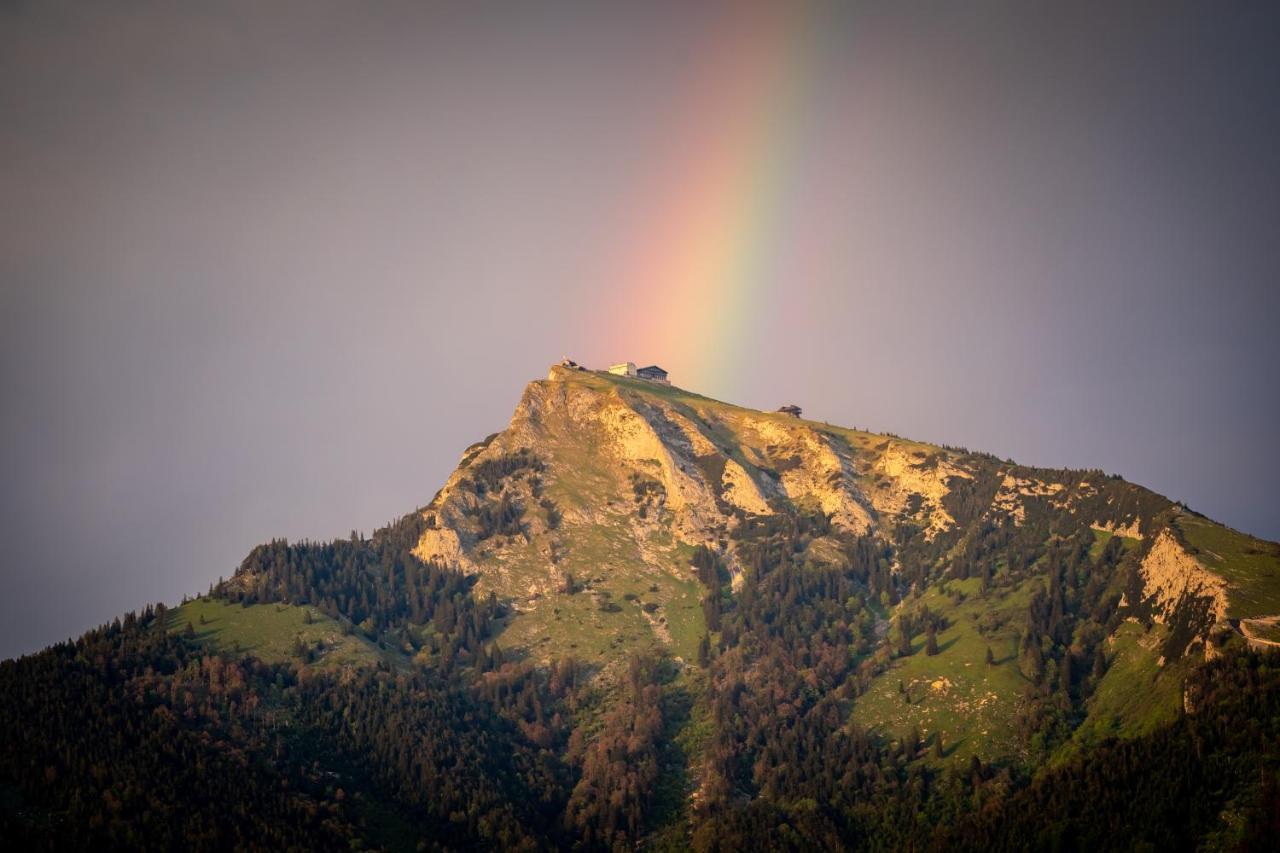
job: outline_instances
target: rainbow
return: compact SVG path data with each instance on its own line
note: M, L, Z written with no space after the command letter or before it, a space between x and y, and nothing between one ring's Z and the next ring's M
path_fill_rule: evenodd
M815 9L806 3L741 4L716 34L707 63L691 89L668 156L661 159L656 177L644 184L657 189L635 206L639 212L610 275L635 316L637 304L649 306L611 342L612 349L626 348L619 358L655 359L676 373L676 383L730 398L737 389L739 358L757 334L759 322L777 297L776 262L787 192L800 164L795 147L806 109L816 40L820 37Z

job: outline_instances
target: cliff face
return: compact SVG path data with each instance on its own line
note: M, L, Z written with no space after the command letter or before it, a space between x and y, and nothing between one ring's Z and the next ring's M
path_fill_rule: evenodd
M1208 608L1216 622L1225 619L1228 611L1227 584L1222 578L1212 573L1183 547L1168 528L1160 531L1143 560L1141 568L1145 596L1152 600L1157 619L1167 621L1174 613L1180 602L1190 597L1208 599Z

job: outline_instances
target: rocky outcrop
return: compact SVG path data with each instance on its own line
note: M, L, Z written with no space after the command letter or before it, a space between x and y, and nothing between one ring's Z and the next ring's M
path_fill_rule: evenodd
M993 508L1010 516L1020 525L1025 519L1024 499L1028 497L1041 498L1052 497L1061 493L1065 487L1059 483L1049 483L1031 478L1020 478L1006 473L993 500Z
M1144 598L1151 601L1158 621L1164 621L1171 617L1179 603L1190 598L1211 598L1210 610L1217 621L1225 620L1228 607L1227 585L1223 579L1209 571L1191 555L1168 529L1164 529L1157 536L1141 565Z
M891 441L875 462L873 470L879 477L879 487L871 491L873 505L878 512L896 515L927 516L927 534L933 535L954 525L955 521L943 506L942 500L949 492L948 480L956 477L971 479L971 474L953 465L942 453L911 449L898 442ZM919 501L920 509L912 512L913 501Z
M721 484L723 497L727 502L750 514L766 515L772 512L760 487L755 480L739 462L729 458L726 462Z
M1142 535L1140 529L1140 521L1134 517L1128 524L1123 524L1113 521L1108 521L1092 525L1093 529L1119 536L1135 539L1141 539Z
M732 419L732 426L759 466L770 472L778 495L796 506L807 505L831 516L833 523L855 534L865 533L874 526L872 505L859 486L851 452L847 445L833 436L795 419L770 413L752 413L745 410Z

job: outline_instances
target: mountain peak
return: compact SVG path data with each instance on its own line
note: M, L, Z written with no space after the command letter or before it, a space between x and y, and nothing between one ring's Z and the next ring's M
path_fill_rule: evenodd
M1125 538L1143 557L1129 606L1144 602L1151 617L1181 624L1203 642L1212 625L1228 618L1232 587L1196 557L1166 498L1097 471L1057 471L1025 467L980 454L805 420L793 411L767 412L736 406L639 375L625 363L615 370L589 371L566 359L526 387L506 429L468 448L452 477L424 511L425 528L414 554L477 576L477 594L491 593L511 605L502 643L544 660L575 652L613 660L623 651L656 647L688 661L707 628L693 556L703 548L724 566L729 590L740 590L752 553L749 530L764 525L806 528L798 562L834 563L861 538L894 544L897 554L887 570L900 573L902 552L927 562L905 586L920 587L933 577L978 575L984 539L1030 537L1033 529L1060 540L1076 535ZM1205 613L1188 616L1192 600L1209 602Z

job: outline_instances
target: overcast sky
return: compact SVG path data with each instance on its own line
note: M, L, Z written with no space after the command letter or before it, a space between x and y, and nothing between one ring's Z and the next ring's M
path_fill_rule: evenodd
M985 450L1040 466L1099 467L1151 487L1233 527L1280 539L1277 369L1280 365L1280 31L1274 4L1154 5L1069 3L1055 11L971 3L816 10L821 38L798 45L805 72L804 109L789 113L786 198L771 213L769 281L724 315L749 317L750 345L731 352L733 370L713 369L714 353L652 351L674 307L609 292L636 226L691 115L677 107L733 27L732 6L681 3L596 4L244 3L0 3L0 462L3 466L0 656L29 652L155 600L175 601L230 573L253 545L275 536L324 538L376 527L430 500L466 445L504 426L523 386L564 354L594 365L624 359L663 364L676 383L727 400L766 407L795 400L813 417Z

